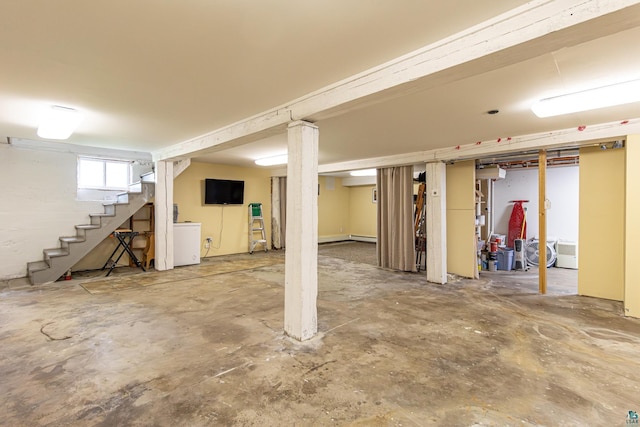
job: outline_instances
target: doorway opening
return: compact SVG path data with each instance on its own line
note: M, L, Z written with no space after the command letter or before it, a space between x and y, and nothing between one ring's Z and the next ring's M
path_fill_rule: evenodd
M540 259L539 208L538 152L525 152L477 160L478 191L484 196L477 220L480 230L479 237L485 244L484 258L480 255L481 273L491 274L512 284L538 292L539 268L547 264L547 294L574 295L578 293L579 189L579 150L574 148L547 150L546 189L546 260ZM525 211L523 220L521 210L518 230L514 230L514 219L520 208ZM497 267L493 268L490 258L497 258ZM514 238L521 239L521 243L514 242ZM490 254L496 248L497 256Z

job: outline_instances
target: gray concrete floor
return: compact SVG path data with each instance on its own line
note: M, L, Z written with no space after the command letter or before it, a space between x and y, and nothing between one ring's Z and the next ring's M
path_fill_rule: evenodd
M327 255L328 250L321 246L319 260L318 337L301 344L283 335L283 251L211 258L201 264L162 272L119 269L108 279L91 274L75 275L73 280L40 287L22 286L19 282L5 283L0 293L0 332L1 424L13 426L193 426L226 425L268 426L293 425L409 426L440 425L447 426L624 425L629 410L640 411L640 383L634 378L640 367L640 320L622 317L622 303L576 296L561 286L544 296L537 295L537 279L533 272L503 272L483 274L480 280L452 279L443 286L425 283L424 275L387 271L368 264Z

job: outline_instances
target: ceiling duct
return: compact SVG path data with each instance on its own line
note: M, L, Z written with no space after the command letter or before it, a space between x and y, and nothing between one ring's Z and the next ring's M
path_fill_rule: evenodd
M497 165L490 165L476 170L476 179L494 179L492 180L504 179L506 176L506 170Z

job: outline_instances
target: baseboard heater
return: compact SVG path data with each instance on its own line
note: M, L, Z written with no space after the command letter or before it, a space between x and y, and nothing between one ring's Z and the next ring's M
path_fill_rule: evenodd
M356 235L337 235L333 236L324 236L318 238L318 244L328 243L348 241L359 241L363 242L376 243L377 239L376 237Z
M376 237L367 236L353 235L349 235L350 240L365 242L374 243L378 242Z
M329 243L347 241L351 238L347 235L333 235L331 236L323 236L318 238L318 243L320 244L325 243Z

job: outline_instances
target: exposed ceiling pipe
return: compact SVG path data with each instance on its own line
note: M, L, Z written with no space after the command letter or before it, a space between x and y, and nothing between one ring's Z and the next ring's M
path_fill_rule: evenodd
M503 169L515 169L538 168L538 159L526 159L524 160L518 160L499 162L493 163ZM579 156L569 156L567 157L559 157L547 159L547 167L574 166L579 165Z
M477 160L477 168L480 169L493 165L497 165L504 169L511 169L534 168L538 167L538 151L528 151L515 154L513 153L483 158ZM624 147L625 140L617 140L603 143L601 142L594 142L593 144L561 148L547 151L547 167L572 166L579 164L579 148L589 146L600 146L601 149L612 149Z

